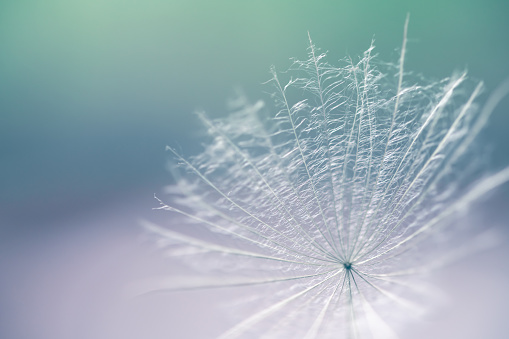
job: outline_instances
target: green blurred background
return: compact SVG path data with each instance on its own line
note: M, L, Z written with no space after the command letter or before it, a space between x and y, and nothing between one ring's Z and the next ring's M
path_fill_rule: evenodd
M368 47L373 36L381 60L397 61L406 12L410 13L407 69L435 78L449 76L452 71L467 68L472 78L485 80L489 92L509 75L509 2L492 0L404 1L175 1L89 0L3 1L0 5L0 111L1 199L2 211L11 223L19 223L23 218L50 217L127 194L137 189L155 191L169 179L164 169L164 146L169 143L197 144L200 127L191 112L201 107L214 116L225 114L226 99L231 96L235 87L242 87L252 100L269 98L263 91L271 90L261 85L269 77L268 68L273 64L282 70L289 66L289 57L305 57L308 30L318 46L328 51L332 61L346 55L357 56ZM507 142L505 127L509 121L506 114L498 112L493 131Z
M442 78L457 70L468 69L471 78L485 81L487 89L485 97L509 76L509 2L501 0L385 1L366 0L348 1L273 1L76 0L14 1L0 0L0 237L4 255L0 266L5 270L17 264L14 257L34 245L44 253L45 241L57 247L69 239L59 237L70 229L85 228L88 233L97 228L101 233L122 223L137 231L136 216L151 217L150 207L155 206L152 195L172 180L164 168L167 155L164 150L166 144L181 144L187 155L199 150L203 130L191 112L203 108L212 116L226 115L226 101L238 86L253 100L268 99L269 88L261 84L269 78L270 64L282 70L290 65L289 57L305 57L309 30L316 45L329 52L330 60L359 55L368 48L373 37L380 60L397 61L405 17L410 12L408 49L406 69L434 78ZM509 162L509 101L507 97L496 110L484 138L492 153L489 169L494 170ZM495 195L488 208L495 212L506 209L509 195L507 187ZM82 222L110 209L125 219L115 222ZM16 325L3 326L5 338L16 334ZM15 275L0 286L6 291L17 283Z

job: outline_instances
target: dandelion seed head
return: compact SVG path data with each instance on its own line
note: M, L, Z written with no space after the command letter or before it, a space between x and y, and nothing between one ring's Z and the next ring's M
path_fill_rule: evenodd
M304 60L293 59L289 71L281 74L271 67L272 78L267 85L273 88L274 107L259 101L252 104L240 95L231 105L235 111L225 119L212 119L202 112L197 114L211 136L200 154L187 158L171 147L166 148L178 165L173 171L176 178L169 201L158 198L160 208L180 217L185 226L178 230L146 223L147 228L156 234L172 255L188 263L201 278L176 279L155 289L161 291L227 288L245 288L247 310L238 312L242 317L236 325L222 333L218 338L395 338L391 325L409 315L422 313L431 290L418 283L420 275L455 258L465 250L455 242L439 248L437 238L447 235L455 216L485 194L509 179L509 169L478 179L480 164L473 155L472 146L493 109L489 104L481 109L477 103L483 85L470 83L465 73L453 74L450 78L433 82L410 76L404 70L407 28L405 24L400 60L393 68L377 62L373 43L359 59L344 58L337 67L328 62L326 53L320 51L309 38L308 57ZM194 228L204 232L193 233Z

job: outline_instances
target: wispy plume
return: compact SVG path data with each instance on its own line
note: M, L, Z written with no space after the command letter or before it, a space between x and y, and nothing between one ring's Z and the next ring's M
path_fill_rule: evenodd
M146 226L160 237L172 255L182 258L201 275L192 279L176 279L154 289L159 292L244 286L247 295L257 295L250 314L222 334L220 338L385 338L396 336L390 325L398 309L405 314L417 314L427 305L417 296L427 293L413 278L429 269L446 263L461 246L446 236L452 231L457 239L464 230L452 227L456 216L485 194L509 180L509 168L491 175L484 175L472 147L496 104L506 94L498 92L481 108L477 102L483 86L469 81L465 72L440 81L431 82L408 76L404 69L408 24L407 18L399 62L392 66L377 63L373 45L358 59L345 58L335 67L309 38L307 60L294 60L288 72L278 73L273 66L269 83L274 89L275 113L262 102L252 104L240 98L229 118L214 120L198 112L211 137L201 154L186 159L172 147L166 147L179 166L174 171L177 180L168 203L158 198L162 209L181 216L190 229L163 228L147 222ZM448 254L436 246L447 240Z

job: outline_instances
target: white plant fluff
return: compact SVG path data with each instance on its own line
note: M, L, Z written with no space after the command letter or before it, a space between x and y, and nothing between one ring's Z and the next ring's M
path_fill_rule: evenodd
M337 67L327 62L326 57L309 39L308 57L305 61L294 60L288 72L278 73L271 69L276 111L272 115L264 103L238 99L235 112L225 119L214 120L199 112L211 138L201 154L188 158L173 148L166 147L179 166L174 171L177 181L170 189L171 199L159 199L160 208L181 216L188 228L161 227L147 222L146 226L160 237L172 255L180 257L196 270L198 277L174 280L153 290L170 291L215 288L244 288L246 301L240 304L238 322L218 338L390 338L396 336L392 328L394 321L418 314L426 305L426 289L418 283L417 275L430 268L447 262L454 254L448 233L463 231L454 225L455 217L480 197L509 179L509 170L482 176L471 147L503 93L493 96L483 108L476 103L483 84L472 84L463 72L438 82L411 79L404 70L407 27L406 23L400 59L396 65L375 64L372 45L357 61L347 58Z

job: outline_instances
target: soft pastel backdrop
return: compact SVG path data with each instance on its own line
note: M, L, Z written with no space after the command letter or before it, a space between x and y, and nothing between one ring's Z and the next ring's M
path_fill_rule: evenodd
M284 70L290 64L289 57L305 57L308 30L317 46L329 51L331 60L362 54L373 38L381 60L397 61L405 16L411 13L406 69L434 78L449 76L454 70L468 69L471 78L486 81L486 96L509 76L509 2L500 0L393 1L306 1L78 0L1 0L0 5L0 338L113 338L116 334L105 334L104 327L126 327L122 320L115 324L115 293L130 281L171 269L143 236L138 219L165 219L151 210L157 204L151 196L173 180L165 170L165 144L180 145L187 155L199 151L203 130L191 112L203 108L213 116L226 115L226 101L239 87L253 100L269 98L262 83L269 79L270 64ZM411 337L462 338L502 338L509 329L501 314L509 299L504 289L509 282L505 248L438 278L442 287L451 293L454 305L444 320L417 328ZM151 338L174 336L183 339L187 328L199 338L207 333L185 323L195 316L206 329L218 334L219 327L206 321L207 313L180 296L159 306L158 315L142 323L154 331ZM491 172L509 163L509 98L498 106L482 140L491 153L488 168ZM505 185L481 205L483 226L493 225L503 231L508 229L509 188ZM484 272L472 280L468 267L476 266Z

